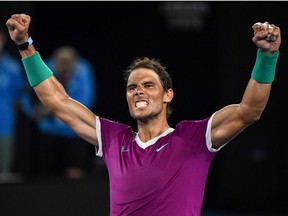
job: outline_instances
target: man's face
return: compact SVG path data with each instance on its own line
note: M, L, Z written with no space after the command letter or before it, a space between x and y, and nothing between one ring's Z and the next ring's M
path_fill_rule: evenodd
M166 117L167 102L171 101L173 97L173 91L171 90L165 92L161 84L158 76L153 70L144 68L140 68L133 70L128 79L126 93L126 97L128 104L129 110L132 117L138 120L148 120L146 119L162 116Z

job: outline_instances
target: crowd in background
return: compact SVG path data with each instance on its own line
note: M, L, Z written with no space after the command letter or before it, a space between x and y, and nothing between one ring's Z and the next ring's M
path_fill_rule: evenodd
M0 101L1 99L0 114L0 182L17 182L22 181L28 178L51 178L82 179L91 176L96 165L101 163L97 157L96 159L94 146L86 142L47 110L43 106L40 102L33 89L29 85L21 63L18 58L10 54L5 48L7 37L5 26L0 27ZM81 56L75 48L67 45L56 48L50 57L43 59L52 70L55 76L59 79L69 95L77 100L92 110L93 110L96 104L96 76L94 68L87 58Z

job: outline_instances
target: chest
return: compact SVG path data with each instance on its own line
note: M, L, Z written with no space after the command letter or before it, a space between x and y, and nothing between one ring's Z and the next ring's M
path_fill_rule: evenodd
M173 139L165 137L159 140L154 144L144 149L142 148L134 141L129 142L121 145L117 148L115 148L113 154L115 157L111 158L106 162L110 175L110 180L115 181L118 185L124 183L133 181L140 185L155 188L160 185L163 185L170 178L181 173L185 169L190 169L193 164L193 152L188 148L183 140L173 138ZM147 184L149 181L149 186Z

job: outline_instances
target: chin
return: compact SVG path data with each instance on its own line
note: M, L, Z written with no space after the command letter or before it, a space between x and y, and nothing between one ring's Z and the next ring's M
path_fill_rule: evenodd
M149 119L150 117L150 115L142 115L144 114L140 115L142 114L136 115L135 114L131 116L133 117L133 118L139 121L145 121Z

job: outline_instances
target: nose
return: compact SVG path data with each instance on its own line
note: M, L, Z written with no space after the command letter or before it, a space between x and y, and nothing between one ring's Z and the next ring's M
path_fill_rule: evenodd
M141 90L138 90L137 88L135 95L141 95L145 93Z
M140 95L144 94L143 88L140 86L139 85L136 89L135 95Z

